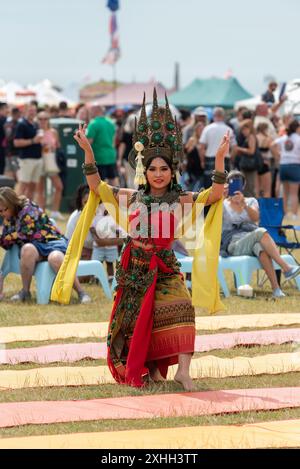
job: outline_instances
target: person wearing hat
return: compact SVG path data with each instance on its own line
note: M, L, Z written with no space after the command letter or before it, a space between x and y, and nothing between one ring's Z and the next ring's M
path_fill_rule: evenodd
M222 214L222 199L226 177L224 170L224 159L229 147L229 136L225 135L218 149L211 188L200 193L184 192L178 183L176 173L182 154L181 132L171 113L167 99L164 108L158 107L157 96L154 89L152 114L148 120L145 109L145 96L139 120L136 124L133 138L134 146L127 159L136 172L135 182L139 190L112 187L100 180L91 146L85 134L85 128L80 126L74 137L85 153L84 172L91 190L89 199L70 242L67 259L56 280L51 295L52 300L63 302L68 301L71 276L75 275L77 258L80 252L81 244L100 199L119 225L128 233L116 271L117 283L107 339L108 351L107 362L110 370L116 382L142 388L149 380L162 381L167 377L168 366L179 363L174 379L187 391L192 391L194 387L189 370L194 349L195 333L195 316L194 303L206 307L212 312L225 309L220 301L217 280L218 247L220 243ZM210 205L204 228L205 238L203 246L195 248L195 263L193 273L193 281L196 286L192 292L193 303L180 271L180 266L171 247L175 237L179 238L181 223L178 210L189 210L191 224L197 219L196 209ZM201 268L203 260L202 253L207 262L206 269ZM186 230L191 225L188 220L184 220Z
M182 136L183 144L185 145L193 134L195 129L195 126L200 122L205 126L207 125L208 121L208 117L207 112L206 112L204 107L200 106L199 106L193 110L192 115L192 122L185 127L183 129L183 138Z

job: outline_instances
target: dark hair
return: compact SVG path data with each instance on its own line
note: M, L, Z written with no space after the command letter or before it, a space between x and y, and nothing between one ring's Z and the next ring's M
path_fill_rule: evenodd
M243 111L242 114L243 119L252 119L253 117L253 112L250 110L247 109Z
M296 120L294 120L289 124L287 130L286 128L287 134L289 136L296 132L300 125L299 121L295 119Z
M5 102L0 102L0 110L6 107L7 107L7 103Z
M181 109L181 108L179 109L181 114L181 119L184 121L190 118L191 114L191 112L190 111L186 109Z
M20 113L20 109L17 107L13 107L11 110L11 114L16 114Z
M146 163L145 162L145 166L146 170L147 170L153 161L154 159L159 158L163 159L170 169L172 170L170 163L170 162L165 156L161 155L158 155L154 156L148 159Z
M59 104L59 110L63 110L63 111L68 109L68 105L66 101L61 101Z
M80 211L83 209L82 200L84 196L90 192L89 186L86 184L82 184L78 186L76 194L75 202L75 206L78 211Z

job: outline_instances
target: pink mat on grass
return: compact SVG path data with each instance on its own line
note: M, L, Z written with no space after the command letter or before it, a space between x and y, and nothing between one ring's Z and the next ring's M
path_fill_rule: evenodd
M106 343L100 343L59 344L31 348L9 349L4 349L0 350L0 364L13 364L30 362L43 364L47 363L62 362L75 362L86 358L95 359L106 359ZM232 348L238 345L258 345L281 344L289 342L300 342L300 327L293 329L261 330L256 331L225 333L221 334L201 335L196 337L195 348L195 352L205 352L217 349L221 349Z
M0 428L32 424L46 424L62 422L81 421L109 419L132 419L162 417L210 415L224 413L232 413L246 411L271 410L300 407L300 387L228 390L202 392L135 396L116 398L84 400L80 401L45 401L0 403Z

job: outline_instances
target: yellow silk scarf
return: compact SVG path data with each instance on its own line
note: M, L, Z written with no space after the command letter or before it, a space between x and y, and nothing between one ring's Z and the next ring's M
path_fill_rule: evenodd
M52 288L51 296L51 300L64 304L69 303L76 273L81 254L82 248L96 211L98 204L102 201L109 213L124 230L128 232L128 220L124 213L119 207L111 189L105 182L101 181L98 188L98 196L95 192L90 191L88 201L82 212L68 246L63 263L57 275ZM204 243L195 249L193 267L193 285L192 302L194 306L207 308L212 313L225 309L219 297L219 287L217 278L218 262L222 224L222 200L219 200L210 207L204 226ZM205 204L211 190L209 189L200 193L193 207L192 218L192 224L195 220L196 214L196 204Z

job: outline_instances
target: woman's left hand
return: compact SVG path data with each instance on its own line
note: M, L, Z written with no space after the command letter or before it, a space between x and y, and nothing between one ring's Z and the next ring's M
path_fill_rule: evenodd
M228 130L226 134L224 136L220 144L216 154L216 160L219 161L224 161L225 157L229 154L230 142L230 131Z

